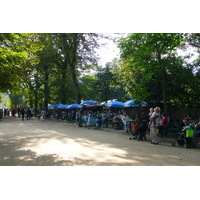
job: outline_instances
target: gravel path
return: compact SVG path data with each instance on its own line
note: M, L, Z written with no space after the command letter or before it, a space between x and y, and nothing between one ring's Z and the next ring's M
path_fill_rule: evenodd
M99 130L89 129L82 127L78 127L70 123L53 120L48 120L44 122L37 120L22 121L17 118L5 118L0 124L0 166L196 166L200 165L199 148L193 149L185 149L179 146L173 147L166 141L161 141L159 145L153 145L148 142L150 141L141 141L129 140L129 135L123 134L123 131L116 131L108 129Z

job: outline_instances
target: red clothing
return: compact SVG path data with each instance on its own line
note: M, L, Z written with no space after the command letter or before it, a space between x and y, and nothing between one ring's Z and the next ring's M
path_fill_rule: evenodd
M164 117L162 121L162 125L163 127L167 127L167 117Z

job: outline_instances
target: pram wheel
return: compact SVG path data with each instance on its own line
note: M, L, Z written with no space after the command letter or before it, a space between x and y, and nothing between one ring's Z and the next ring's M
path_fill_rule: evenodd
M196 146L197 145L193 144L193 148L196 148Z
M171 142L172 147L173 146L176 146L176 143L175 142Z
M176 140L179 145L180 146L184 146L185 143L184 140Z
M196 145L194 143L190 143L189 145L188 143L188 148L196 148Z
M138 136L137 141L143 141L143 138L139 137Z

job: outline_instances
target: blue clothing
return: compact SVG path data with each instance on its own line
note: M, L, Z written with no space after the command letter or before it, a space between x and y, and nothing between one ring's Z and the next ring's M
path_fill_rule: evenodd
M200 130L196 130L194 133L195 138L196 137L200 137Z

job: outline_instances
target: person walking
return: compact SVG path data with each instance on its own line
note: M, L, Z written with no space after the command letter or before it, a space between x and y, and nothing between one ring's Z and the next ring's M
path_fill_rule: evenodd
M158 141L159 140L158 133L158 128L160 120L160 108L158 107L156 107L150 118L150 135L152 142L151 140L151 144L157 145L159 144Z

